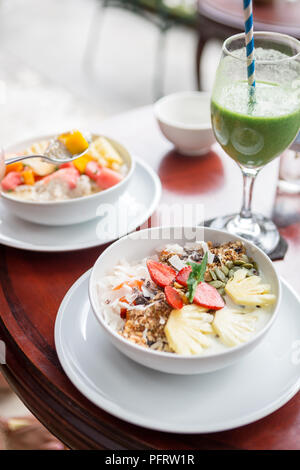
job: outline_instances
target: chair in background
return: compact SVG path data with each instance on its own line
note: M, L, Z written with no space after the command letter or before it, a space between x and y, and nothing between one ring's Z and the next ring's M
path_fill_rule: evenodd
M196 21L195 8L185 8L180 5L173 8L165 4L163 0L97 0L100 8L103 14L108 7L120 8L129 11L146 19L156 26L159 32L155 57L155 73L153 83L153 95L155 100L163 95L163 85L162 85L164 74L166 36L166 32L175 24L180 24L192 27L195 27ZM92 60L96 45L97 47L101 26L101 21L98 14L94 14L90 27L87 45L84 57L85 62L90 64Z

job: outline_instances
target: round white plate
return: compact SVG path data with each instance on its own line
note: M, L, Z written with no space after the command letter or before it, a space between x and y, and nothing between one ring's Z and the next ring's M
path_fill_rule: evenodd
M5 209L0 200L0 243L13 247L27 250L51 252L70 251L88 248L108 243L125 235L144 223L152 214L157 207L161 194L161 183L155 172L145 163L136 158L136 167L130 183L126 191L114 205L116 211L108 212L96 219L84 223L66 226L45 226L31 223L18 218L11 214Z
M59 309L55 326L55 343L59 359L65 372L74 385L91 401L106 411L123 420L155 430L180 433L205 433L227 430L253 422L277 410L295 395L300 387L300 331L299 298L286 283L282 281L283 293L282 304L278 318L265 340L250 354L238 363L223 370L203 375L187 376L164 374L139 365L120 353L106 337L91 310L88 295L89 270L74 284L66 295Z

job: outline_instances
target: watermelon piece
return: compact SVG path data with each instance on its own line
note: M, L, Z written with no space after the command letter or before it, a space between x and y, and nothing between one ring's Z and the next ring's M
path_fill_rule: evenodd
M2 189L6 191L14 191L17 186L22 184L23 182L23 180L21 175L19 172L11 171L6 175L2 181L1 186L2 184Z
M158 286L163 287L170 285L175 279L176 275L176 271L170 267L159 262L152 260L147 260L147 266L150 276L154 283L156 283Z
M169 305L173 308L177 310L179 310L184 306L183 301L180 295L176 289L171 286L166 286L164 289L166 299Z
M67 162L69 163L64 163L60 165L59 169L67 168L71 168L75 169L75 167L73 163L74 162Z
M67 183L70 189L74 189L77 185L77 184L79 177L79 173L75 168L74 170L70 168L68 169L63 169L58 171L64 171L64 172L63 176L61 173L60 178Z
M74 189L76 187L79 177L79 173L77 169L75 168L62 168L64 169L60 169L48 176L43 179L43 182L46 184L50 181L54 179L59 179L67 183L70 189Z
M97 178L102 170L101 166L95 161L91 161L87 163L85 170L85 174L95 181L97 180Z
M222 297L218 292L216 288L205 282L200 282L197 287L194 297L193 302L203 307L213 310L217 310L222 309L225 305L224 299Z
M185 267L179 271L179 272L176 276L176 281L183 286L187 287L187 281L192 270L191 266L187 266Z
M122 175L121 175L115 171L108 168L103 168L97 176L96 181L97 185L103 189L107 189L117 184L123 179Z

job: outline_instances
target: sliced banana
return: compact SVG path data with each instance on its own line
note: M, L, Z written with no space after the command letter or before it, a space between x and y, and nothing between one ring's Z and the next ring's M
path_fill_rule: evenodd
M219 336L221 341L226 345L230 347L236 346L240 344L248 341L255 330L255 324L257 320L257 316L252 313L241 313L240 311L225 307L225 308L218 310L215 314L214 320L212 325L214 330Z
M225 291L232 300L235 303L239 305L252 306L267 306L273 304L276 299L276 295L270 294L271 288L269 284L264 284L259 276L253 275L253 276L246 277L248 271L244 269L239 269L234 274L233 278L228 281L225 287Z
M35 143L24 152L24 155L38 154L42 154L43 155L47 149L49 145L49 141L45 140L38 142Z
M36 174L40 176L45 176L54 172L57 167L53 164L49 163L40 158L34 158L30 159L27 159L22 162L29 166L34 172ZM43 155L48 147L49 143L48 141L42 141L34 144L24 152L24 155L34 155L41 154Z
M203 353L203 348L207 348L211 346L211 340L206 336L213 333L212 323L214 316L207 313L207 309L192 304L184 306L182 309L172 311L165 327L165 332L170 348L179 354L191 355Z

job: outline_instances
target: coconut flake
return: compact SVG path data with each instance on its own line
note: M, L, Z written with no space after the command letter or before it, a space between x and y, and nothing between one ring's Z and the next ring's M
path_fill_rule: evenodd
M147 336L148 330L146 327L143 331L142 335L143 339L147 342Z
M175 253L185 255L184 248L178 244L167 244L163 250L171 253Z
M199 249L199 242L188 242L185 244L185 248L189 250L195 250Z
M175 269L179 271L185 267L186 267L186 263L180 259L178 255L172 255L168 260L168 261Z
M208 264L209 264L213 263L214 259L214 254L210 252L210 251L206 242L204 241L198 241L194 242L190 242L186 243L185 247L190 250L199 250L200 246L203 250L204 255L207 251L208 257Z
M213 263L215 254L211 253L206 242L204 241L197 241L197 245L198 243L203 249L204 255L207 251L208 259L207 261L209 265L210 264Z
M152 299L150 298L152 298L156 295L153 291L149 289L144 285L142 285L141 289L144 296L144 297Z

